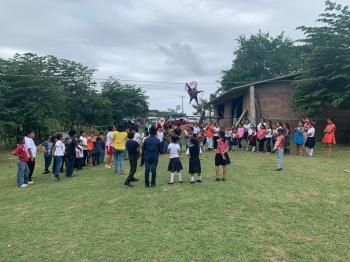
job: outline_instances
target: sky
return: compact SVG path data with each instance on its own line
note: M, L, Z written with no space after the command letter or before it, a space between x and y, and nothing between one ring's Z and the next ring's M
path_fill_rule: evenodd
M45 0L1 0L0 31L0 58L10 58L16 53L32 52L42 55L54 55L58 57L77 61L98 70L94 76L99 79L111 76L123 80L166 82L175 82L180 84L127 82L143 88L148 96L151 109L167 110L181 104L181 96L185 96L184 101L184 111L190 115L193 110L188 100L184 85L185 81L197 81L200 89L205 91L198 97L206 98L217 89L223 70L230 69L234 57L233 52L237 46L236 39L243 34L248 36L261 30L276 35L284 31L286 35L295 40L302 38L302 33L295 28L301 25L315 25L315 21L324 8L323 0L202 0ZM337 0L341 4L349 4L348 0Z

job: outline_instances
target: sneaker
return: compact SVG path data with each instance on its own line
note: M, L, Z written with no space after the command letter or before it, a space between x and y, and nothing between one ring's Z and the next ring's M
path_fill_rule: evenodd
M203 181L199 180L196 180L197 183L201 183Z
M23 188L29 186L27 184L23 184L17 187Z
M215 180L219 182L220 180L220 178L215 178L217 179Z
M275 169L274 171L282 171L282 168L277 168L279 169Z
M169 185L173 185L173 182L168 182Z
M131 182L132 181L133 182L137 182L139 180L136 178L132 178Z
M182 184L184 182L182 180L178 182Z
M190 181L190 184L194 184L196 182L194 181Z
M128 183L124 183L124 186L125 188L134 187L132 184Z
M222 178L221 181L226 181L226 179L224 178Z
M46 174L51 173L49 171L45 171L41 174Z
M33 181L29 181L28 184L33 184L34 182Z
M107 166L108 169L111 169L113 167L111 166Z

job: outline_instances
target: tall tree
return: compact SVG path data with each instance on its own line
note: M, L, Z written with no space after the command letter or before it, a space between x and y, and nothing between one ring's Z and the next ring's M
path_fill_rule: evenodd
M262 33L260 30L259 32L248 37L244 35L240 36L238 40L238 47L234 52L235 58L233 61L231 69L224 71L221 82L221 86L218 90L219 92L226 91L235 86L245 84L250 82L262 80L292 73L300 70L300 57L303 52L302 48L295 45L294 41L287 37L285 37L283 33L274 37L267 33Z
M317 21L323 24L317 27L310 27L302 26L298 28L304 32L306 38L302 41L311 52L306 58L304 62L309 71L304 74L303 78L295 82L294 107L304 109L309 115L314 115L329 107L350 107L350 12L348 6L342 6L330 1L326 1L326 5L325 12L320 15Z

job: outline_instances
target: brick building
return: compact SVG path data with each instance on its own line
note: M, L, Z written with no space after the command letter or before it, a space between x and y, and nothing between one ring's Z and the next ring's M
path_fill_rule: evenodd
M222 95L211 101L214 107L216 117L220 126L225 127L235 125L239 122L248 119L255 125L261 118L275 122L279 121L284 122L288 122L291 126L291 130L296 125L297 121L306 116L303 111L296 111L292 109L291 104L293 92L292 82L296 77L302 75L300 73L257 82L241 86L234 87ZM316 127L318 138L322 136L327 117L333 118L337 127L336 137L338 141L345 142L350 142L350 110L343 110L332 108L313 118L316 123Z

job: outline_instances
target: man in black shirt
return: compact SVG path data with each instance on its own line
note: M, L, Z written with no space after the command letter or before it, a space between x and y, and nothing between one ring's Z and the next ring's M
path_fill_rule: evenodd
M128 135L128 139L126 143L126 148L128 152L129 161L130 165L130 171L129 175L126 180L124 184L125 187L132 187L134 186L130 183L139 180L134 177L137 169L137 160L140 154L139 149L139 143L133 140L134 138L134 134L133 132L129 132Z
M152 173L151 185L153 188L156 184L156 171L161 150L161 145L160 140L156 137L157 133L156 127L152 126L150 129L150 135L145 141L143 145L144 156L145 162L145 184L146 188L149 187L149 176L150 170Z
M74 164L76 159L76 148L81 149L78 147L78 143L76 139L76 131L72 130L68 133L69 136L66 141L66 162L67 160L66 175L68 177L72 177L74 168Z

